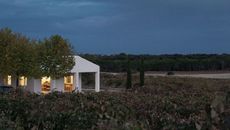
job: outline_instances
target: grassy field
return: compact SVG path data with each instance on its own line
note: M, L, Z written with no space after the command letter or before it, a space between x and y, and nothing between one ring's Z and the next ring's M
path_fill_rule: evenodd
M127 130L140 130L145 129L149 130L162 129L166 130L171 129L192 129L230 129L230 80L192 78L170 77L160 77L146 76L146 85L143 87L139 87L138 82L138 75L133 75L133 88L130 90L124 90L125 80L125 75L119 75L103 74L101 78L104 91L99 93L84 93L80 94L72 93L68 94L54 93L48 95L40 96L23 92L19 90L6 94L0 94L0 129L31 129L35 130L42 129L51 129L60 130L65 129L69 130L80 129L102 129L106 130L110 129ZM119 88L120 90L116 92L110 92L110 88Z

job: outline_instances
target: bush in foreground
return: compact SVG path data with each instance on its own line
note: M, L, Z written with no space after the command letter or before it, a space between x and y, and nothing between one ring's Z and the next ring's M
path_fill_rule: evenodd
M81 129L131 129L182 129L227 129L230 115L229 103L229 99L227 95L225 96L225 91L230 91L229 86L217 87L212 86L207 80L199 80L199 84L195 81L198 79L192 79L163 78L154 80L160 81L152 86L147 86L126 92L114 93L105 92L97 93L87 93L81 94L69 93L71 94L53 93L48 95L40 96L19 91L9 93L0 95L0 129L31 129L35 130L46 129L51 129L60 130L64 129L68 130ZM226 81L213 81L219 83L229 83Z

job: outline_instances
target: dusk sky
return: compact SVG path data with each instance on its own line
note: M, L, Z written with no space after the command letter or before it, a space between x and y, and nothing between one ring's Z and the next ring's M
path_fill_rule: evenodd
M49 36L53 34L59 34L68 39L74 46L77 53L109 54L120 53L122 52L136 54L164 54L181 53L185 54L192 53L230 53L230 0L0 0L0 28L7 27L11 28L14 32L20 32L32 38L41 39Z

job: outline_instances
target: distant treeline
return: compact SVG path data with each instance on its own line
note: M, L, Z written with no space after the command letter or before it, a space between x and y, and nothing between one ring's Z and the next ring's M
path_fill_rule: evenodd
M97 64L101 66L101 71L110 72L122 72L126 71L127 58L129 58L131 62L131 66L133 71L139 71L140 61L142 57L144 60L145 71L209 71L226 70L230 70L230 54L195 54L183 55L179 54L167 55L129 55L122 53L121 54L113 55L102 55L82 54L81 56L92 61Z

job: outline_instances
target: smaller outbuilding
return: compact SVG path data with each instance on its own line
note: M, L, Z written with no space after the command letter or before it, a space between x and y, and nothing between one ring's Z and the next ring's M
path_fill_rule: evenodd
M82 74L85 73L93 73L95 76L95 92L99 92L100 90L100 67L97 65L79 56L74 56L75 60L75 65L69 74L65 76L62 78L57 79L53 79L50 77L42 77L41 79L37 79L30 77L23 77L25 76L20 77L19 82L19 86L23 87L25 90L36 93L41 94L46 94L54 91L65 92L82 92ZM0 77L0 86L9 86L16 87L16 78L13 77L9 75L10 76L4 77Z

